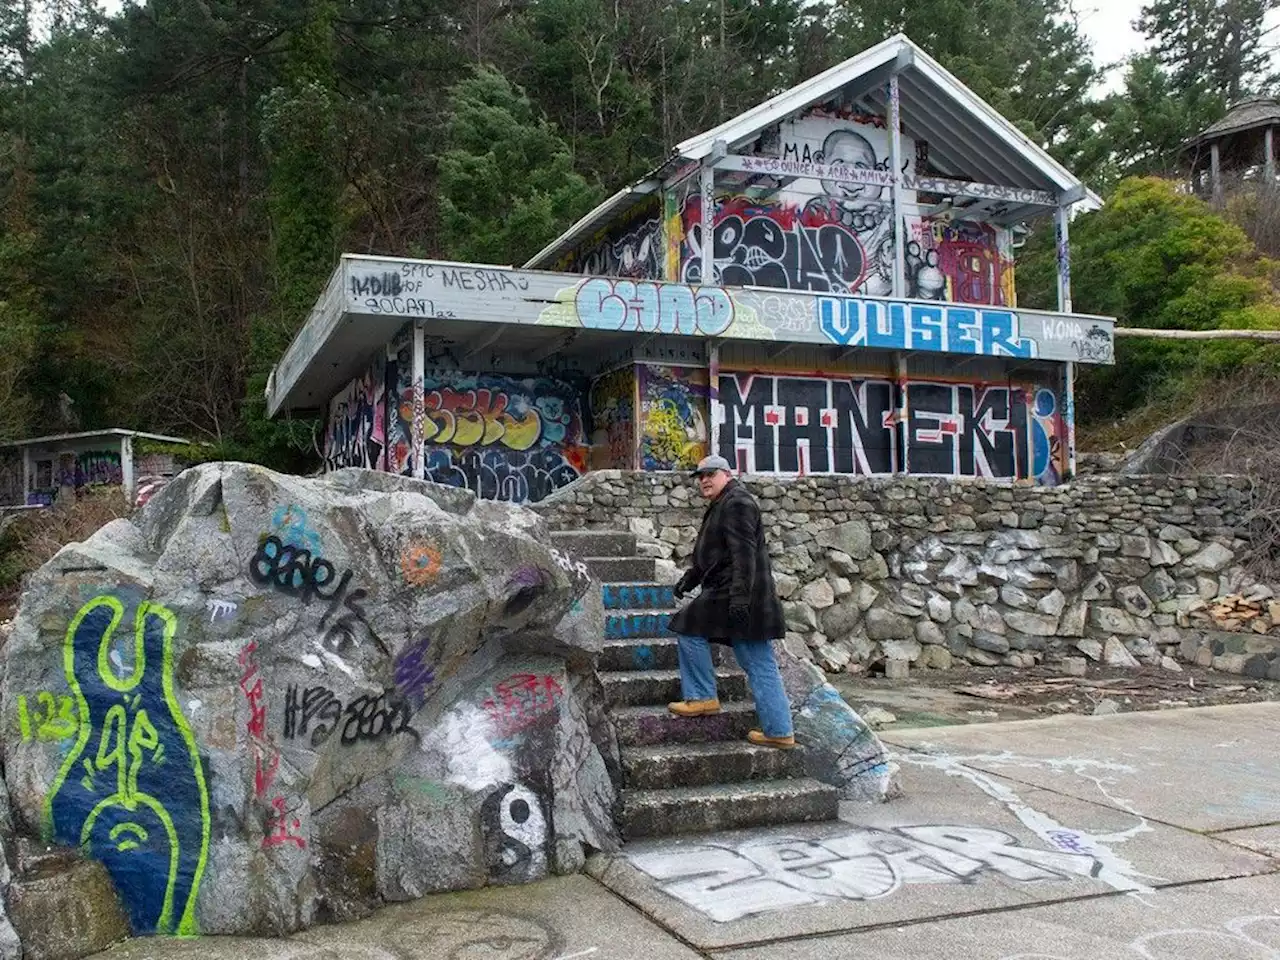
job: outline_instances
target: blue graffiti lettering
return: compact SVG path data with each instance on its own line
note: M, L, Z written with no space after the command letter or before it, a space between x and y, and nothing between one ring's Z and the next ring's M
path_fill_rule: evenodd
M622 584L624 585L603 585L602 590L603 604L606 609L621 610L664 609L674 607L673 587L667 586Z
M1037 355L1035 341L1020 336L1018 316L1009 310L978 309L962 306L939 306L839 297L823 297L818 300L819 323L823 332L831 342L841 346L1002 356L1031 359Z
M608 639L624 639L632 637L650 637L660 635L668 630L670 617L666 614L631 614L618 616L609 616L606 620L605 634Z
M724 332L734 320L734 304L726 290L716 287L695 287L679 284L660 284L603 278L592 278L580 283L574 303L583 327L600 330L715 335Z

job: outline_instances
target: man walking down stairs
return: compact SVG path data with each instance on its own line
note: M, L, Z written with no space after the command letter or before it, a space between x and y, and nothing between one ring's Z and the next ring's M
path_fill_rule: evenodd
M655 560L638 556L635 536L626 532L586 531L554 533L554 545L585 561L592 576L602 582L606 637L598 668L609 702L609 712L619 739L623 771L622 833L628 839L837 819L838 790L804 775L804 743L793 749L778 749L748 742L748 734L756 725L756 710L748 695L747 678L722 645L711 649L720 702L719 712L685 718L671 713L667 704L682 699L677 642L668 622L676 605L672 586L655 583Z

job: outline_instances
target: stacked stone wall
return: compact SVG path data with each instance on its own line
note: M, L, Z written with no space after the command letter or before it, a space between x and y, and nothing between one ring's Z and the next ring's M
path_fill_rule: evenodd
M940 479L813 476L793 479L745 478L764 514L778 588L787 612L786 648L830 671L946 667L957 663L1024 666L1076 657L1159 664L1178 658L1254 676L1280 678L1280 604L1271 605L1275 593L1242 568L1250 496L1248 479L1237 477L1098 476L1051 488ZM685 474L600 471L558 492L537 508L556 527L567 529L632 529L670 580L687 564L705 505ZM1224 623L1210 615L1228 595L1258 613L1250 619Z

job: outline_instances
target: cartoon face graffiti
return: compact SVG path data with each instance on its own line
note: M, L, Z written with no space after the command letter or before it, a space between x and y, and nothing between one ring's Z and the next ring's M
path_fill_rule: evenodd
M826 137L822 149L822 161L827 164L842 164L859 170L872 171L887 169L887 165L877 163L874 149L866 138L852 130L842 129L833 132ZM859 210L879 202L883 193L883 188L879 186L826 179L821 181L825 193L837 201L841 206L854 210Z

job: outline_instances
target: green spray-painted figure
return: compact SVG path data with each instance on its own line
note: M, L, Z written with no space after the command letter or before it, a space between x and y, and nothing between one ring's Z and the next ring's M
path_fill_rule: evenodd
M47 800L46 833L52 841L80 848L106 865L128 911L135 933L196 934L195 900L206 862L210 830L209 801L203 769L193 734L180 709L173 687L172 648L177 619L167 608L150 602L139 603L135 615L131 658L113 655L113 638L125 614L124 604L114 596L100 596L81 607L68 628L63 652L66 677L78 706L79 724L77 739L61 768Z

